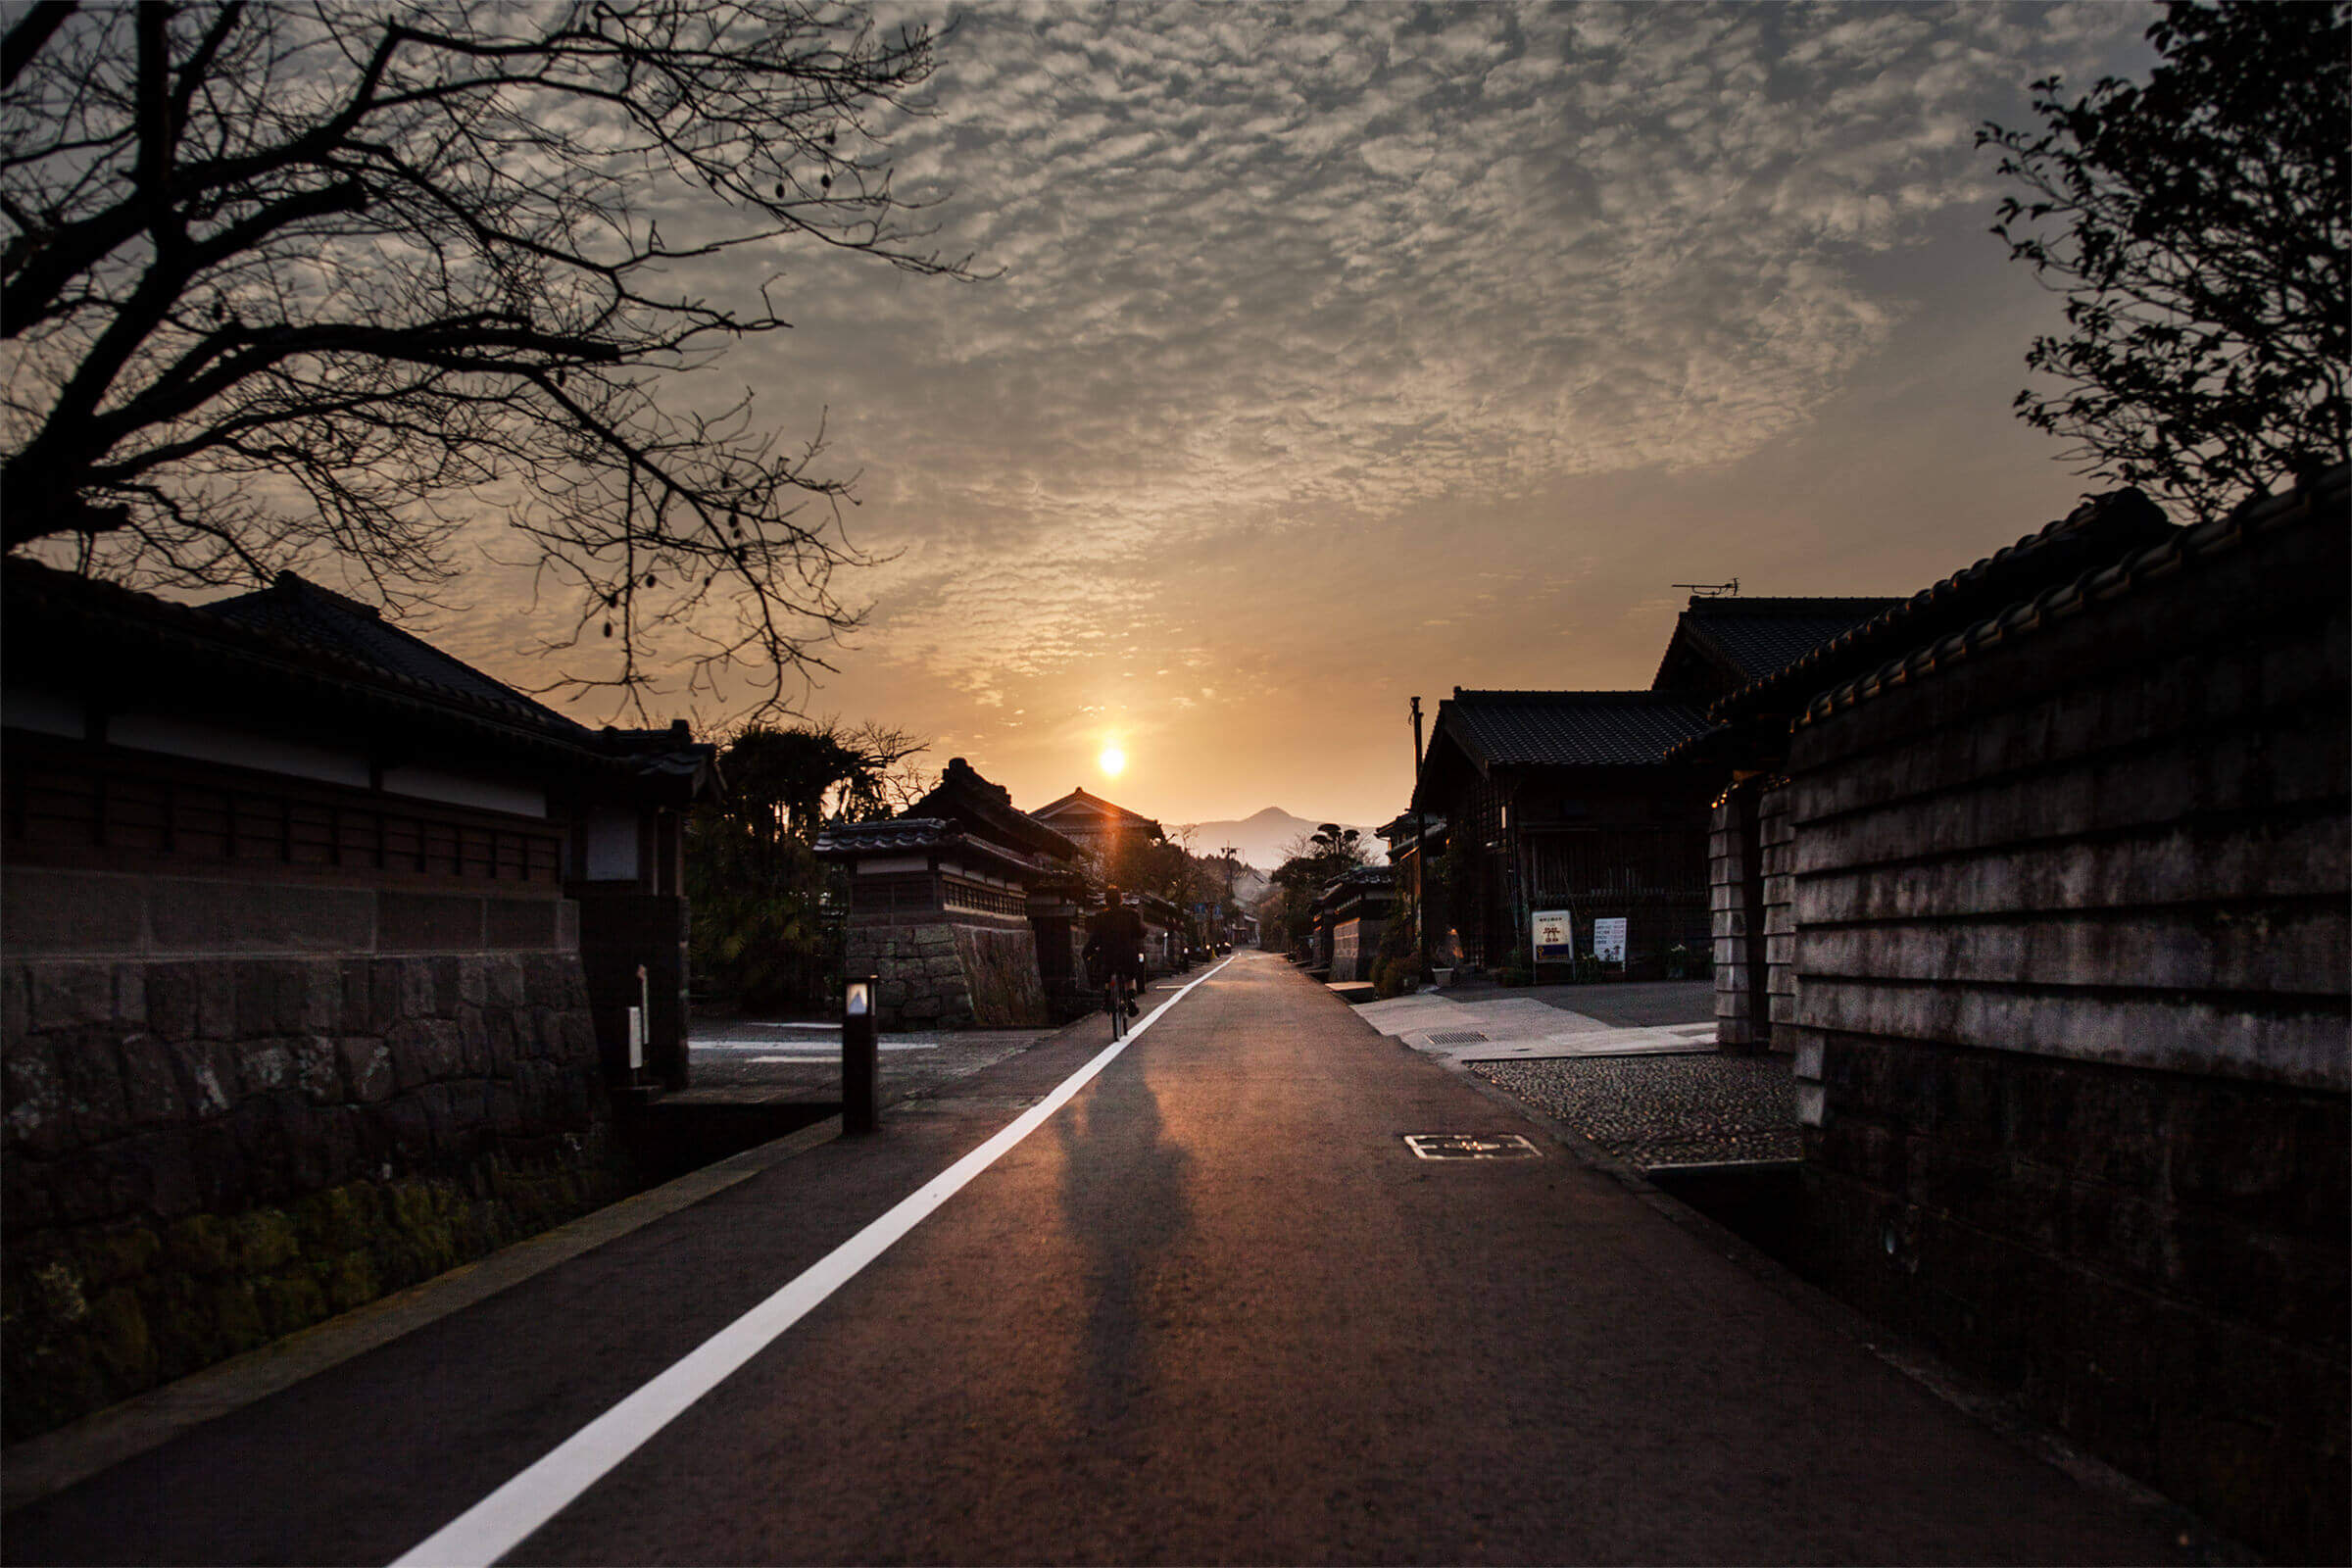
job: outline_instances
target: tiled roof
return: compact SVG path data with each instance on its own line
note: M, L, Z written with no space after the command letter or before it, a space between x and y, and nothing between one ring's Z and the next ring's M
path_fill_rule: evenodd
M1440 705L1439 725L1454 734L1465 751L1485 765L1574 765L1656 763L1668 747L1703 730L1707 723L1696 706L1652 692L1566 692L1456 689L1455 696Z
M1740 598L1693 599L1677 629L1711 645L1748 681L1766 676L1809 653L1813 649L1901 602L1890 597L1868 598Z
M813 848L818 856L831 858L853 858L901 853L949 853L997 862L998 867L1035 874L1041 869L1039 862L1017 850L960 831L954 822L935 817L901 817L872 822L829 824L820 831Z
M2129 597L2146 584L2242 547L2252 535L2299 525L2343 528L2352 499L2352 467L2337 466L2287 495L2258 498L2222 518L2171 531L2170 535L2108 565L2047 589L2026 600L1815 697L1795 723L1807 725L1961 662L1987 648L2025 638L2099 607Z
M1027 813L1050 824L1067 820L1069 827L1081 831L1096 822L1117 830L1140 831L1158 837L1163 831L1159 822L1078 788L1052 802Z
M1008 790L982 777L961 757L950 760L939 784L909 808L909 816L939 817L975 830L988 839L1043 858L1072 858L1080 853L1077 845L1052 826L1011 806Z
M903 817L869 822L828 824L820 830L814 846L818 854L855 852L868 854L931 848L955 836L950 823L938 818Z
M1717 722L1732 722L1766 711L1787 713L1862 662L1905 652L1922 641L1953 629L1955 617L1978 618L2043 588L2113 562L2122 554L2162 542L2179 532L2139 491L2130 489L2090 500L2070 514L1899 602L1717 701L1708 711Z
M356 727L414 724L464 738L461 743L485 753L627 771L656 782L671 774L697 792L710 781L711 747L694 742L682 724L662 731L594 730L571 720L381 621L368 608L286 575L270 590L210 605L191 607L12 557L5 571L7 660L21 673L56 666L59 679L119 679L158 701L194 702L209 711L245 710L293 722L334 722Z
M414 636L383 621L377 610L283 571L268 589L196 607L209 615L365 663L412 681L502 710L514 718L585 741L594 732Z

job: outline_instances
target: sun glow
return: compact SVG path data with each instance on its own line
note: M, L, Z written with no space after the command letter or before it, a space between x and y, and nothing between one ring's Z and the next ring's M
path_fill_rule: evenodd
M1126 754L1115 742L1104 746L1098 759L1101 769L1104 775L1114 777L1122 772L1126 764Z

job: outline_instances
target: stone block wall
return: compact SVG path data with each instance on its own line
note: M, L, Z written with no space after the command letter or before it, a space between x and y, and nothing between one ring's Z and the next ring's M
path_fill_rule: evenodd
M1750 880L1757 872L1752 802L1737 787L1715 803L1709 817L1709 903L1715 1011L1719 1047L1753 1050L1766 1038L1768 1031L1758 1020L1750 959L1757 921Z
M1805 1232L1813 1265L1834 1288L1966 1368L2018 1392L2041 1419L2278 1560L2342 1560L2348 1549L2352 1373L2348 1092L2352 1085L2352 822L2346 537L2339 496L2330 512L2202 539L2127 587L2112 579L2023 609L1969 644L1945 642L1883 684L1823 706L1795 732L1790 760L1797 987L1788 1024L1805 1131Z
M12 944L0 972L0 1077L6 1082L0 1170L6 1267L0 1273L6 1438L14 1442L374 1298L609 1201L628 1190L599 1074L577 956L553 944L563 925L551 901L504 925L544 926L548 946L526 951L485 949L489 917L478 909L471 952L288 952L269 940L274 922L236 914L269 907L250 884L155 885L169 879L48 871L9 876L12 925L31 934L37 913L17 908L34 888L53 898L89 885L92 906L145 911L124 926L144 938L97 955ZM156 943L157 910L186 910L215 897L211 954L173 955ZM339 939L355 946L398 935L367 912L360 894Z
M853 926L846 937L845 973L874 975L878 978L877 1015L884 1029L1024 1027L1049 1022L1047 1000L1040 980L1035 936L1026 924L1013 928L938 922L919 924L871 924Z
M1790 795L1784 781L1775 779L1760 795L1757 815L1768 1024L1775 1028L1794 1021L1797 986L1794 902L1795 829L1790 814ZM1762 1037L1767 1044L1773 1037L1769 1028Z
M1711 809L1709 839L1710 921L1719 1046L1759 1051L1773 1043L1775 1026L1793 1019L1795 998L1794 826L1789 816L1789 796L1784 780L1756 778L1735 785Z

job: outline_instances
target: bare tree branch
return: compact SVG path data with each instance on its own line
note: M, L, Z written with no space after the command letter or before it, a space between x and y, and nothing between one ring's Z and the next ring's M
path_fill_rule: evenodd
M640 710L669 649L686 647L689 690L747 674L767 707L781 707L860 613L836 593L835 571L870 562L841 531L849 480L822 470L823 435L789 445L743 400L713 415L668 394L740 339L786 328L758 277L735 298L705 299L680 285L691 264L782 241L815 241L923 274L971 277L970 264L927 249L920 206L894 193L884 140L892 116L923 113L935 40L923 27L881 31L860 8L818 0L652 0L522 7L473 0L357 7L342 0L226 0L178 6L35 7L8 33L0 118L0 543L9 551L70 547L86 568L140 585L217 583L331 562L398 607L429 597L456 573L455 541L477 518L501 518L544 583L575 596L558 691L611 691Z

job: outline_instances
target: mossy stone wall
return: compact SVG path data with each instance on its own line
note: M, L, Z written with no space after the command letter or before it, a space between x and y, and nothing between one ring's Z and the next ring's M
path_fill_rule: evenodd
M622 1196L629 1185L602 1087L577 956L565 953L133 960L49 959L0 968L5 1113L0 1178L5 1261L0 1270L0 1376L6 1377L5 1437L14 1442L431 1276Z

